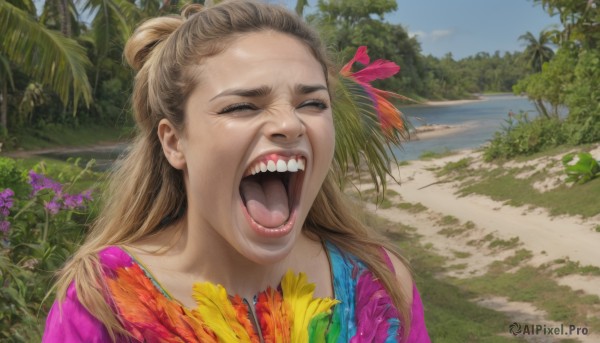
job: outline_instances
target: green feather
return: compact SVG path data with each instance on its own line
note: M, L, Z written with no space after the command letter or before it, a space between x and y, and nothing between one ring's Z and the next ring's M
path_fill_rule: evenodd
M322 312L312 318L309 324L308 328L309 342L312 343L326 343L325 339L327 334L327 330L330 322L331 314L332 313Z

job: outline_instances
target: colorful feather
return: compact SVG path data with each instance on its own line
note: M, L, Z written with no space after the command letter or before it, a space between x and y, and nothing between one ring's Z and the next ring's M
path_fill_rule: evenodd
M180 305L168 299L156 289L154 285L137 264L133 264L129 267L115 270L112 278L107 278L107 284L118 312L122 318L126 329L138 340L151 342L217 342L210 330L205 330L202 326L198 326L193 318L184 315L184 311Z
M302 273L296 275L290 271L285 274L278 290L270 288L258 294L255 301L255 306L258 329L251 320L251 308L240 296L230 297L222 286L209 283L198 283L193 286L193 296L198 304L198 309L188 309L168 297L142 268L128 254L107 249L100 254L108 292L125 328L135 340L150 342L205 342L209 343L224 342L259 342L258 328L266 343L283 343L394 342L401 336L399 314L382 285L365 266L354 257L344 253L332 244L326 243L331 261L335 294L339 300L327 298L313 298L315 285L307 282L307 276Z
M387 136L392 137L392 133L394 129L400 131L404 130L404 123L402 119L402 113L392 104L387 99L393 97L404 99L409 99L400 95L393 93L380 90L373 87L370 82L379 79L386 79L396 74L401 69L398 65L390 61L379 59L369 64L370 59L367 53L367 48L364 46L360 46L354 57L341 69L340 74L362 86L371 99L376 110L382 129ZM351 72L352 66L356 61L366 66L363 69L356 72Z
M215 285L208 282L194 284L192 296L198 304L197 311L205 324L209 328L218 336L220 342L226 343L247 342L258 342L258 340L252 340L253 335L248 333L242 324L238 321L236 311L231 303L224 287L220 285Z
M290 312L288 307L283 301L281 293L269 287L266 291L259 293L256 299L255 309L260 326L264 342L267 343L287 343L291 342L290 329Z
M328 312L324 312L318 314L310 321L308 329L308 335L309 339L308 342L313 343L327 343L327 331L331 320L331 316ZM331 342L335 342L338 338L331 337Z
M301 273L296 276L292 271L288 271L283 278L281 282L281 287L284 301L290 309L292 327L291 334L291 342L298 343L308 342L308 327L312 318L321 313L328 313L331 309L339 301L329 298L313 298L315 285L307 282L307 274Z
M236 316L238 321L246 330L249 334L252 342L256 342L260 341L258 334L256 332L254 324L249 317L250 310L246 302L238 295L235 295L231 300L232 305L236 312Z

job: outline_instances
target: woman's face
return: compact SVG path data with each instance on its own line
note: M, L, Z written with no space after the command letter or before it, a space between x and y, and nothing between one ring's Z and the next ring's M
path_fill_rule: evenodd
M215 244L224 243L246 258L260 264L269 264L280 260L289 253L299 235L308 212L330 167L334 149L334 131L330 99L323 68L305 45L292 36L272 31L242 35L221 54L207 59L200 66L200 83L191 94L185 106L185 127L178 145L184 159L180 167L184 172L188 202L188 224L198 225L189 230L200 230L204 238L216 240Z

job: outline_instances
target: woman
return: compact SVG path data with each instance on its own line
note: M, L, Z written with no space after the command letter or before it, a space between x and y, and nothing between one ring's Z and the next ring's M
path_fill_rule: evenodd
M343 201L331 171L335 136L331 105L331 69L319 37L300 19L283 8L250 1L230 1L207 9L189 8L179 17L160 17L140 25L125 47L125 57L137 73L133 97L134 114L139 128L138 139L116 170L105 206L89 238L64 269L58 284L58 298L47 320L44 341L253 342L369 342L428 341L420 300L406 266L355 219Z

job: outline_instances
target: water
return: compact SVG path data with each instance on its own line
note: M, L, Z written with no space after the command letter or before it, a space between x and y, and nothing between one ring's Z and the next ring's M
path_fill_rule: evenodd
M508 117L508 112L518 113L522 111L528 112L531 119L536 116L535 106L525 97L519 97L512 95L493 95L483 97L483 101L473 102L459 105L437 106L415 106L405 107L401 109L415 127L427 124L433 124L459 126L463 126L467 128L454 134L420 140L405 142L402 149L394 149L394 155L400 160L412 160L417 159L425 152L442 152L448 150L457 150L477 148L488 142L496 131L500 130Z

